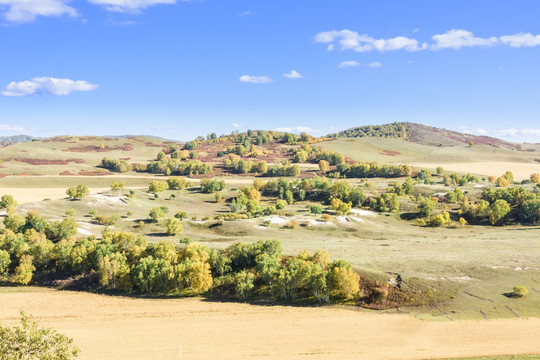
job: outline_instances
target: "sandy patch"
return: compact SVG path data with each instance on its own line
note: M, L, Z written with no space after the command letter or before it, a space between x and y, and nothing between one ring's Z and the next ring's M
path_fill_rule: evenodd
M539 318L480 321L450 321L428 322L404 315L383 314L329 307L256 306L240 303L202 301L196 298L176 299L141 299L39 289L17 293L10 289L5 292L0 288L2 324L13 325L17 320L21 309L35 316L44 326L51 326L73 338L75 344L82 350L79 359L132 359L187 359L191 360L210 359L231 360L260 358L283 360L287 359L341 360L345 359L374 360L420 359L525 353L540 353L538 338L540 323Z
M374 217L378 215L375 212L367 210L361 209L351 209L351 213L361 216L368 217Z

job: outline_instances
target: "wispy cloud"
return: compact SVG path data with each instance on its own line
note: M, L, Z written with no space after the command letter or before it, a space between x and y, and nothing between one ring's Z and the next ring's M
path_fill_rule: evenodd
M24 131L25 129L23 127L15 125L4 124L0 124L0 130L3 131Z
M435 51L445 49L451 49L458 50L465 47L483 47L506 46L515 48L524 47L531 47L540 45L540 35L535 35L528 33L519 33L512 35L481 37L475 36L471 31L460 29L452 29L440 34L433 35L431 44L424 42L420 43L417 39L401 36L390 38L382 38L378 39L371 36L346 29L321 32L315 35L315 42L328 44L327 50L331 51L338 47L342 50L352 50L358 52L369 52L373 51L384 52L402 50L411 52L415 51L430 50ZM419 32L413 30L413 34Z
M356 67L360 65L361 64L357 61L343 61L337 66L340 68L352 67Z
M244 126L242 125L237 123L233 123L232 126L235 128L240 128Z
M247 10L245 11L244 11L240 13L239 12L239 16L249 16L253 14L251 11Z
M381 63L377 61L373 62L372 62L366 65L369 67L373 67L374 68L378 67L382 67L382 63Z
M294 133L306 132L317 133L321 131L305 126L296 126L294 127L279 127L275 129L275 131L284 132L296 132Z
M299 73L295 70L291 70L289 73L283 74L283 76L289 79L300 79L305 77Z
M467 126L460 126L459 129L461 132L470 134L475 135L484 136L488 136L507 139L512 141L516 141L525 140L535 142L540 142L540 128L523 128L519 129L513 128L499 129L489 130L481 128L470 128Z
M114 12L131 13L136 13L151 6L162 4L175 4L178 0L87 0L94 4L103 6L106 10ZM190 1L188 0L180 0L183 1Z
M240 83L241 82L251 83L262 84L267 84L273 82L273 79L272 79L267 76L258 76L244 75L239 78Z
M319 43L325 43L329 44L328 50L333 50L335 44L339 45L342 50L353 50L359 52L365 52L376 51L383 52L399 50L412 51L424 50L428 46L425 43L420 45L417 40L401 36L385 39L376 39L365 34L360 34L354 31L345 29L338 31L336 30L318 33L315 37L315 41Z
M16 23L26 23L34 21L38 16L53 17L57 17L65 15L74 17L78 16L77 11L73 8L67 5L68 0L0 0L0 10L2 11L2 15L6 21Z
M56 95L67 95L73 92L82 91L92 91L97 89L99 85L92 84L86 81L66 79L61 79L50 77L39 77L29 80L9 83L4 91L2 91L2 95L7 96L16 97L32 95L40 93L46 93Z

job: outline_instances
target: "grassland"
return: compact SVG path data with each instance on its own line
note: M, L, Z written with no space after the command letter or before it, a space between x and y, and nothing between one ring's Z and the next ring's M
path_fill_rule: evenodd
M219 223L213 217L230 211L225 203L215 203L213 195L199 192L197 177L192 179L193 187L178 191L163 191L157 199L146 191L151 180L167 177L142 173L105 174L97 166L103 156L130 158L130 162L145 162L155 159L157 152L170 142L138 137L129 139L69 138L64 140L21 144L2 149L3 166L0 170L0 194L11 193L19 203L16 209L20 214L34 209L49 220L67 218L66 210L74 209L80 237L92 235L99 237L105 227L95 223L89 213L92 209L103 215L121 217L115 229L143 235L151 242L167 240L176 243L185 236L210 247L222 249L236 241L253 242L259 240L280 239L285 254L297 254L302 250L327 249L331 257L348 260L361 275L408 289L417 294L411 306L374 313L350 308L300 308L276 305L216 303L206 299L149 299L118 297L34 288L0 288L0 302L7 305L1 313L4 320L14 321L19 306L48 324L68 333L83 350L83 358L148 358L149 354L165 359L178 357L178 344L187 358L208 358L210 354L223 353L223 358L266 356L270 358L415 359L468 356L540 353L536 339L539 331L540 301L539 226L460 226L449 228L426 228L392 213L380 214L365 210L322 222L320 215L311 215L307 209L308 201L298 201L276 215ZM511 169L519 180L540 171L537 151L519 151L482 145L474 146L435 147L391 139L341 139L319 143L324 149L341 152L354 160L398 164L414 164L425 169L442 166L451 171L496 175ZM183 232L175 237L165 235L163 225L147 222L149 210L156 206L167 206L170 216L181 210L188 213ZM219 176L228 184L222 195L225 201L238 195L238 187L253 184L254 176ZM88 185L91 194L80 202L66 199L65 188L81 183ZM434 185L418 185L416 191L431 195L449 190L438 182ZM520 299L507 296L515 285L527 286L531 294ZM369 194L383 193L392 179L372 179L374 187ZM21 156L68 162L37 165L19 161ZM464 185L463 190L474 195L489 183ZM124 181L126 189L118 194L109 190L112 181ZM416 205L404 197L402 207L405 213L415 211ZM294 229L286 229L283 224L294 218L302 225ZM217 341L204 351L207 335L207 331ZM307 163L302 169L307 175L316 170ZM278 334L271 343L257 340ZM99 142L104 142L110 151L99 151ZM314 334L310 340L299 337L307 331ZM276 160L283 149L277 147L272 154ZM274 199L262 197L262 204L272 204ZM202 154L214 162L209 148ZM410 343L399 337L404 333L410 334ZM362 184L360 179L347 179L353 185ZM133 197L127 198L127 189L136 190ZM230 343L231 331L240 340ZM75 306L62 306L57 304L79 304Z

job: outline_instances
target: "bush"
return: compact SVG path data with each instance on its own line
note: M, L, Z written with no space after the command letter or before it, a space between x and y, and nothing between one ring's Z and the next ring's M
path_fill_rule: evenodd
M0 358L5 359L33 359L56 360L69 360L77 357L79 350L73 344L73 340L51 328L46 328L40 327L36 321L26 316L24 312L21 312L21 323L20 327L10 328L0 326Z
M323 209L322 208L320 205L316 204L314 205L310 205L309 208L311 214L322 214Z
M299 224L299 222L297 220L293 219L289 221L284 225L285 228L290 229L295 229Z
M188 218L188 214L184 211L178 211L175 215L176 218L181 219L186 219Z
M169 218L166 223L166 230L167 234L172 236L177 234L183 230L183 226L180 220L176 218Z
M78 200L82 199L88 195L89 194L89 190L87 186L83 184L80 185L71 187L66 190L66 194L73 200Z
M513 289L513 294L514 296L519 298L522 297L529 295L527 294L529 293L527 288L523 286L515 286Z
M210 179L201 179L201 192L206 193L211 193L218 192L224 189L226 185L224 180Z
M170 189L169 188L169 185L167 181L154 180L150 183L149 187L148 192L151 193L157 194L159 192Z

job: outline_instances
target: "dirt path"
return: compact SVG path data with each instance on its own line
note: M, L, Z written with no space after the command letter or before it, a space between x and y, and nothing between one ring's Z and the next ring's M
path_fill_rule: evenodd
M404 315L393 315L334 308L298 308L278 306L252 306L247 304L206 302L199 299L173 299L157 300L124 298L35 288L25 288L28 292L14 292L13 288L0 289L0 318L3 324L14 324L20 308L36 316L39 321L68 334L82 350L80 359L250 359L254 358L277 359L421 359L425 358L527 353L540 353L538 338L540 331L540 319L526 319L483 321L426 322Z

